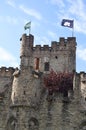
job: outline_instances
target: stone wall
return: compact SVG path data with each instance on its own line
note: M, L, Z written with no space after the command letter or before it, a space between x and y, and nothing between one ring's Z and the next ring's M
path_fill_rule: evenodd
M58 72L58 71L65 72L63 71L72 72L77 69L76 68L76 40L74 37L70 37L66 39L62 38L60 38L59 42L54 41L52 42L50 47L47 45L42 46L38 45L34 47L33 42L34 44L34 36L30 34L28 37L26 34L23 34L23 35L21 39L20 67L20 71L18 68L14 69L10 67L11 68L6 68L4 67L0 68L0 130L85 130L86 128L86 90L85 92L86 86L86 74L83 72L79 73L75 73L73 83L73 90L69 91L68 92L68 97L63 97L63 94L58 92L54 92L52 96L49 97L48 92L45 88L43 80L43 76L50 71L51 68ZM46 68L44 63L48 63L50 64L46 64ZM51 101L47 99L52 99Z
M27 94L26 94L25 98L24 97L25 94L21 92L23 92L25 88L23 86L22 88L24 81L26 80L21 80L20 81L20 86L18 84L17 88L21 86L21 90L17 91L18 96L16 98L20 101L17 103L15 102L11 104L9 111L7 125L6 130L83 130L86 126L85 121L86 123L86 109L84 109L84 104L82 103L80 82L81 80L80 74L76 73L75 72L74 80L74 84L73 91L70 91L67 100L64 99L63 94L59 93L54 93L51 101L48 100L48 93L47 89L43 89L45 90L43 91L40 90L44 88L43 83L42 77L40 78L35 77L31 78L31 76L29 77L26 72L24 73L26 74L25 79L28 78L28 81L32 79L33 79L32 83L27 84L28 89L26 89ZM22 74L20 74L20 77L22 79ZM23 102L23 99L26 99L25 100L25 102ZM17 77L15 78L19 78L19 77ZM33 88L34 86L34 90ZM29 95L29 99L28 97ZM27 100L28 98L28 102ZM33 74L32 75L33 77ZM13 125L14 124L16 125ZM21 82L22 81L22 83ZM21 85L22 84L22 86Z
M4 67L0 68L0 130L4 130L6 126L7 116L9 112L9 107L11 103L11 98L12 86L13 76L12 75L14 71L14 68L9 67L11 68L9 68Z
M77 74L75 76L75 85L74 89L71 93L71 94L68 99L70 100L67 102L65 102L63 97L62 94L58 93L54 93L53 98L54 99L50 102L47 101L47 91L43 98L42 102L41 103L40 113L39 124L39 130L45 130L43 129L48 130L81 130L83 126L84 127L83 130L86 126L86 124L82 126L81 127L81 122L86 121L86 117L85 112L86 114L86 108L84 111L83 106L84 104L81 103L81 99L80 82L80 76L81 75Z

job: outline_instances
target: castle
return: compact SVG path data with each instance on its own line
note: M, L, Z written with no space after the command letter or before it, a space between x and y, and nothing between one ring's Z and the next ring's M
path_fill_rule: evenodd
M20 55L20 69L11 67L9 68L4 67L0 68L0 130L86 130L86 73L84 72L77 73L76 70L76 46L77 46L75 37L69 37L66 39L62 37L59 40L59 42L55 41L51 42L51 46L45 45L44 46L38 45L34 46L34 37L32 34L26 35L24 33L20 39L21 44ZM52 68L57 73L62 72L60 73L66 72L70 73L74 72L73 83L73 90L69 91L68 92L68 102L63 102L64 96L60 93L54 93L53 97L53 100L49 102L47 99L48 94L48 90L46 89L45 88L43 80L43 75L47 76Z

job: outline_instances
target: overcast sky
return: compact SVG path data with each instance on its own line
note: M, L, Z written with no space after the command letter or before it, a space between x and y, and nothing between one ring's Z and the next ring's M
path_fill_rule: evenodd
M31 32L34 36L35 40L34 44L40 44L42 45L47 44L51 45L51 41L59 41L59 37L63 37L67 38L72 36L72 29L65 27L61 26L61 23L62 19L67 19L74 20L74 35L76 38L77 43L77 47L76 58L77 58L76 63L76 68L77 72L84 71L86 71L86 1L84 0L0 0L0 67L4 66L8 67L12 66L15 67L19 67L20 61L20 39L23 33L29 33L29 31L28 30L24 31L24 26L27 22L31 21Z

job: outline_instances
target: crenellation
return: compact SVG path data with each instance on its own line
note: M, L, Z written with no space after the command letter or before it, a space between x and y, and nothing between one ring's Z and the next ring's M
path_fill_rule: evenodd
M51 43L51 47L54 49L55 48L57 48L57 42L56 41L52 41Z
M52 48L48 46L50 45L46 45L40 46L42 45L35 45L37 46L33 47L33 51L37 52L38 51L43 51L41 52L45 51L43 52L48 51L48 53L51 49Z
M45 45L43 46L44 50L45 51L49 51L49 45Z
M76 37L68 37L67 40L68 42L73 41L75 44L76 40Z
M29 35L29 46L32 50L34 43L34 36L30 34Z
M36 52L36 50L40 51L41 49L41 45L36 45L34 49Z
M59 40L60 45L64 45L65 41L65 38L64 37L60 37Z
M0 76L2 77L7 76L8 77L12 76L13 72L14 74L15 69L12 67L7 68L5 67L1 67L0 70Z
M27 38L26 34L23 34L21 39L22 41L23 46L25 46L26 40L26 36Z
M6 72L6 67L1 67L0 70L2 73L5 72Z
M67 40L67 45L71 47L76 47L76 38L74 37L68 37Z

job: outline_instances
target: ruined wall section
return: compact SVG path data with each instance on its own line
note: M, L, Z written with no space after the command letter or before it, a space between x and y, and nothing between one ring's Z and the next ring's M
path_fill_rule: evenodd
M10 67L9 68L3 67L1 68L0 69L0 130L4 130L6 125L6 121L7 115L9 111L9 107L11 103L11 98L12 86L13 76L12 75L14 71L14 68Z

